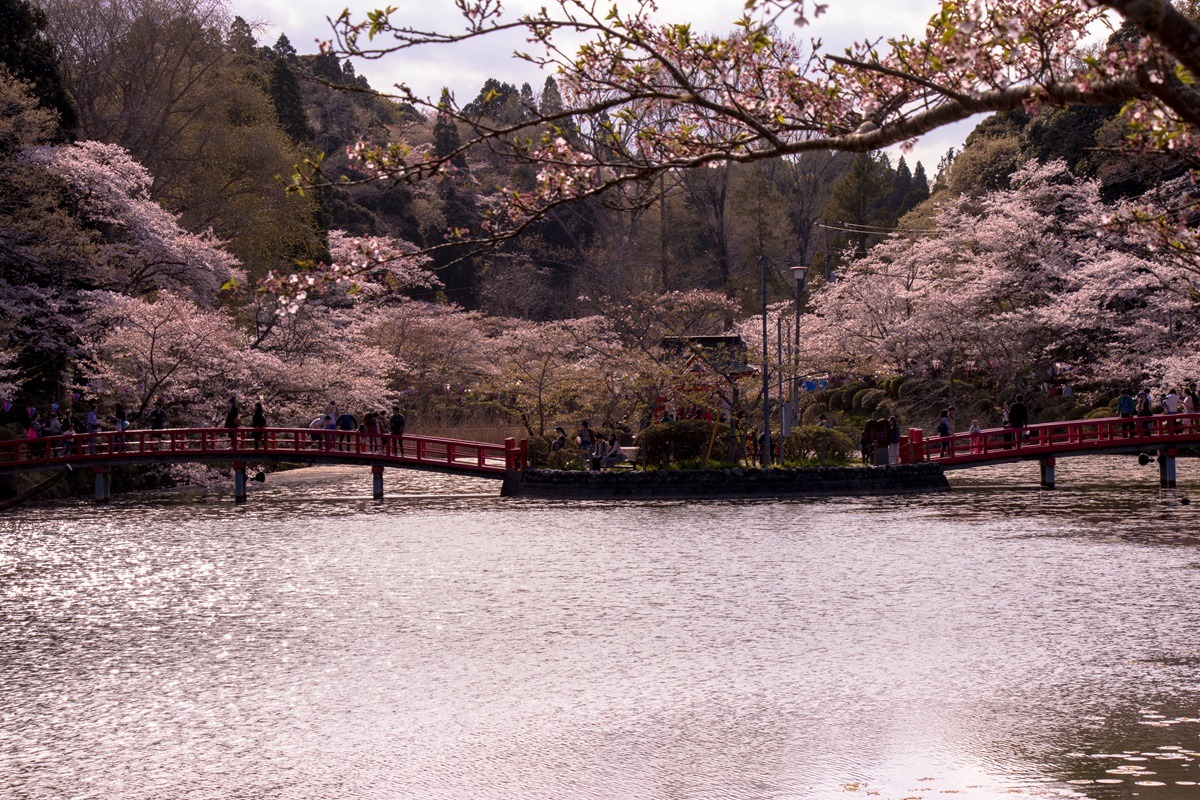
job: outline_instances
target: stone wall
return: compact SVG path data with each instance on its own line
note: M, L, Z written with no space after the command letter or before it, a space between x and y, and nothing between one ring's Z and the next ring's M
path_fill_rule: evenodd
M939 464L924 463L881 467L821 467L765 470L753 468L587 472L528 469L513 486L515 496L554 499L644 499L701 498L850 496L948 491L950 487Z

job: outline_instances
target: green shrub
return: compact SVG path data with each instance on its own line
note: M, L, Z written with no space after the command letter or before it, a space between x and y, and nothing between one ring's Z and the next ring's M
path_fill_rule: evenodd
M872 412L876 410L879 404L887 398L886 392L881 389L873 389L869 388L861 390L855 394L853 401L855 410L860 410L866 412Z
M534 468L544 467L547 463L547 459L550 453L550 447L553 440L551 437L543 436L539 437L535 436L528 439L528 455L530 466Z
M828 414L829 408L823 403L816 403L806 407L803 411L802 416L803 423L807 425L815 425L822 414Z
M1083 418L1088 419L1096 419L1117 416L1115 409L1107 406L1092 410L1086 413Z
M784 453L786 459L792 461L805 461L813 459L822 463L843 463L850 460L858 449L850 437L837 430L814 426L804 426L796 429L786 441Z
M698 420L680 420L675 422L654 425L641 431L637 440L639 459L648 466L665 467L674 462L703 461L708 453L710 441L712 441L712 461L724 460L728 447L728 426L722 423L715 423L716 429L715 441L712 440L714 423Z
M906 379L904 376L892 376L883 380L881 386L886 393L891 397L898 398L903 384Z

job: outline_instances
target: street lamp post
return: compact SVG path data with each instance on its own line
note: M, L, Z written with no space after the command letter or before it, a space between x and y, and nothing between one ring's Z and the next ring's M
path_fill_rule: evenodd
M758 258L760 268L762 311L762 353L763 399L763 432L760 438L760 463L763 468L768 467L771 462L770 411L769 391L768 338L766 260L761 254Z
M798 405L799 398L797 389L800 333L801 302L806 282L809 266L804 264L798 264L791 267L795 291L795 313L792 382L792 409L794 415Z

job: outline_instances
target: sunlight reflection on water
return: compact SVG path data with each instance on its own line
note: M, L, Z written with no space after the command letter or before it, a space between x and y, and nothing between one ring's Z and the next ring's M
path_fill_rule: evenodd
M1200 797L1200 623L1192 608L1200 583L1196 509L1178 502L1192 491L1190 461L1180 462L1181 490L1160 493L1153 469L1114 458L1059 462L1059 491L1038 492L1036 464L950 475L956 491L938 496L777 502L561 503L499 500L495 482L389 470L386 502L372 503L368 471L337 467L271 477L240 509L224 498L179 503L168 496L120 498L106 509L78 503L26 511L0 522L0 796L31 798L735 798L1085 796Z

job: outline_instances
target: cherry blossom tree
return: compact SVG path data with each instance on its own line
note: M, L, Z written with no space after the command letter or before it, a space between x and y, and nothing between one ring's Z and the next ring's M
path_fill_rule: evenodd
M308 340L320 343L312 348L276 346L274 341L253 342L225 311L202 308L190 299L163 290L150 300L107 292L92 294L92 334L84 339L85 370L94 394L101 400L124 403L132 420L139 420L154 401L161 399L173 405L181 420L206 426L219 422L224 402L230 395L263 400L274 425L304 425L332 398L345 408L380 410L394 399L386 378L394 369L392 357L368 344L367 329L377 321L356 309L340 313L324 314L305 320Z
M93 391L101 397L124 403L131 420L138 421L157 398L185 406L212 404L232 391L226 378L237 355L237 335L228 318L220 312L204 310L188 299L163 290L154 302L111 292L98 292L92 298L93 335L83 340L83 358Z
M940 208L934 234L893 236L812 295L814 313L804 317L802 358L808 369L853 374L905 374L929 383L931 397L953 400L963 381L980 380L1002 393L1019 390L1056 365L1070 365L1085 377L1111 382L1132 380L1182 351L1198 322L1189 289L1158 261L1138 236L1111 224L1115 209L1101 202L1098 182L1077 180L1061 161L1042 166L1030 161L1012 176L1012 188L977 199L962 197Z
M70 145L33 147L23 153L24 160L41 166L64 181L74 205L74 214L98 232L105 263L97 264L89 277L92 284L129 294L136 294L156 289L172 289L206 301L213 299L218 289L238 273L237 262L211 234L194 234L182 229L175 217L149 198L152 176L120 146L95 142L82 142Z
M529 436L544 437L553 422L568 413L591 407L588 398L602 388L603 363L596 354L603 332L602 320L590 318L540 324L510 319L496 331L492 367L485 385L497 402L518 420Z
M411 398L462 387L477 386L490 370L493 357L493 345L484 316L453 305L410 300L403 301L378 309L371 323L364 326L364 336L372 346L392 356L390 384Z

